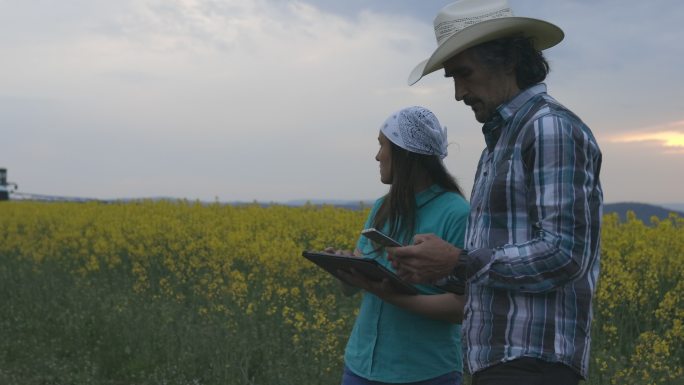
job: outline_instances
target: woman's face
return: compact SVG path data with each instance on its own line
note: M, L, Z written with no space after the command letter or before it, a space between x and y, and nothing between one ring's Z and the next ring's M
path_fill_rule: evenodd
M381 182L385 184L392 184L391 156L391 143L381 131L378 137L380 148L376 154L375 159L379 162Z

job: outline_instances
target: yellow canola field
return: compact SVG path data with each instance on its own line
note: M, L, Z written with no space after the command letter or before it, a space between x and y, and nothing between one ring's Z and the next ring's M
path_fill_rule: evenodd
M228 329L238 329L254 323L285 330L281 343L292 348L288 351L310 353L309 363L336 378L347 336L355 316L358 298L347 299L340 295L336 281L300 256L303 249L320 250L327 246L352 249L368 211L326 207L244 206L206 205L190 202L148 202L101 204L8 202L0 204L0 261L10 267L14 261L32 265L38 271L45 265L58 266L78 280L97 286L98 279L115 279L132 296L145 296L182 303L199 317L220 316ZM665 384L684 383L684 325L684 219L674 216L645 225L632 216L622 224L616 216L605 216L602 237L602 270L595 300L591 378L588 383L637 384ZM125 300L112 308L127 306Z

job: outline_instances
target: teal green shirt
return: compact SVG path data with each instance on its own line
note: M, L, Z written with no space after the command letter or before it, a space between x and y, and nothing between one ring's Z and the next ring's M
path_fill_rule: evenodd
M432 319L403 309L383 301L378 297L368 292L364 292L360 310L345 350L345 364L351 371L360 376L373 381L402 383L426 380L454 371L462 372L462 355L460 333L460 325ZM436 184L416 195L417 212L415 233L432 233L459 247L463 247L465 227L470 207L463 197L455 193L446 191ZM356 247L369 258L376 256L372 242L361 236ZM371 227L374 217L382 202L382 198L377 200L369 215L365 227ZM431 286L416 285L422 294L436 294L444 292ZM384 252L377 260L390 269L393 270ZM383 232L389 231L384 227Z

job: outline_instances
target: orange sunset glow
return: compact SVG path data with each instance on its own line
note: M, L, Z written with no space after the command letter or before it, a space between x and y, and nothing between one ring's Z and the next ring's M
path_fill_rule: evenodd
M678 153L684 153L684 121L679 121L655 127L650 127L639 130L642 132L628 134L614 138L613 141L623 143L646 142L656 143L668 149Z

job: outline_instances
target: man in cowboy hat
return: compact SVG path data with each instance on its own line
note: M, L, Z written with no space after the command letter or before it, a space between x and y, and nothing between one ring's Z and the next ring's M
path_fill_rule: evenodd
M601 153L589 128L575 115L546 93L545 80L549 67L541 51L559 43L564 37L561 28L541 20L514 16L505 0L460 0L441 9L434 22L438 46L432 55L416 67L409 76L409 84L414 84L425 75L443 68L446 76L453 79L456 99L471 108L482 127L486 145L478 165L471 197L471 206L464 251L430 234L416 235L413 245L389 250L394 266L402 277L412 282L436 282L446 288L456 288L465 281L467 299L463 325L466 364L475 384L577 384L580 378L587 378L592 312L591 303L599 273L600 225L602 210L602 192L599 180Z

